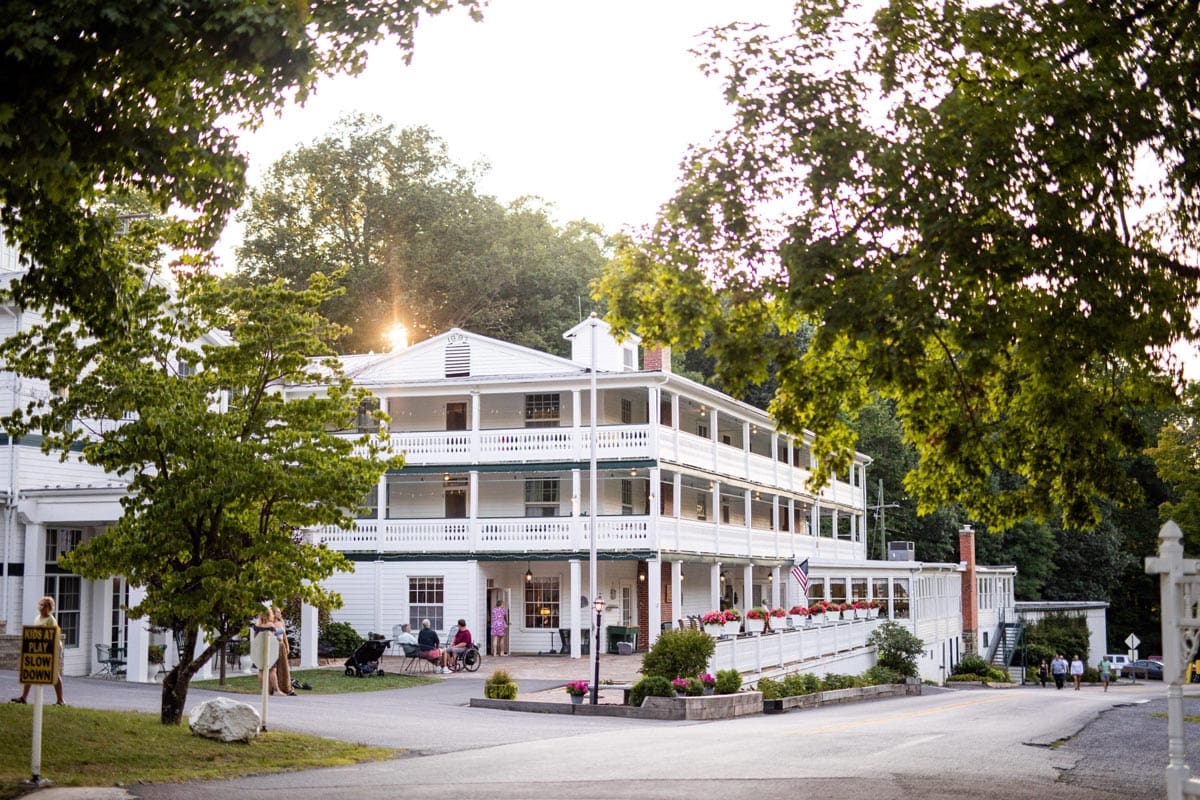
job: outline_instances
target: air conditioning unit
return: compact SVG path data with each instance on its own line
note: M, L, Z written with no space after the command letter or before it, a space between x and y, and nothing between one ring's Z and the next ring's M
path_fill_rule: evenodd
M890 541L887 546L887 561L915 561L914 542L910 541Z

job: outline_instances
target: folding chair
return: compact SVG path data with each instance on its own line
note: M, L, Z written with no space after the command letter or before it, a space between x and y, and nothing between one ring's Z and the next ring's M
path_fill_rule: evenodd
M433 661L424 655L424 652L419 645L407 644L402 644L405 661L403 667L403 672L410 673L420 671L429 671L433 669L434 665Z
M100 668L94 675L98 676L117 677L126 673L126 648L101 644L96 644L96 661Z

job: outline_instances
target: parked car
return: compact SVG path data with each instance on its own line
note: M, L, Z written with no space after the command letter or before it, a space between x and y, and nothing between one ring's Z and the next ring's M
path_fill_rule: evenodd
M1150 680L1162 680L1164 671L1162 663L1148 660L1138 660L1122 666L1120 673L1122 677L1133 678L1138 678Z

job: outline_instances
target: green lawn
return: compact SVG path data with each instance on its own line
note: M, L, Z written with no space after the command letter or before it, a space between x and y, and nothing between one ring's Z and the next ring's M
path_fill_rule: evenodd
M391 672L364 678L346 676L342 667L337 668L294 670L291 674L294 679L312 686L311 692L299 689L298 694L335 694L405 688L440 682L439 678L416 675L402 675ZM218 680L191 681L190 687L209 689L218 689L232 693L259 694L261 690L257 675L240 675L227 678L224 688L220 686Z
M217 742L191 735L187 725L163 726L156 714L48 706L43 710L42 776L60 786L102 786L206 780L254 774L349 765L395 757L400 751L364 746L274 730L263 733L250 745ZM16 797L24 791L17 784L31 777L32 705L0 704L0 800Z

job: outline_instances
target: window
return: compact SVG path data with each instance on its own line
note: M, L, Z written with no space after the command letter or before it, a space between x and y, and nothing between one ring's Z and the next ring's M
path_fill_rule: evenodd
M440 576L410 576L408 593L409 621L415 631L421 629L421 620L428 618L434 631L444 630L444 578Z
M546 628L552 630L559 628L560 589L558 577L536 577L531 581L526 583L525 594L525 628Z
M829 598L830 602L839 603L843 603L847 602L846 585L846 580L843 578L831 578L829 581Z
M710 434L708 425L705 423L697 423L697 435L702 438L707 439L709 438Z
M549 517L558 515L560 499L560 491L559 480L555 478L527 478L525 482L525 517Z
M378 432L380 427L379 412L380 407L379 398L367 397L361 401L356 411L355 430L359 433L371 433Z
M636 352L634 348L628 347L623 349L623 363L626 370L637 370L636 357Z
M82 538L82 530L47 528L45 535L45 557L46 575L44 581L44 595L54 598L56 606L55 616L59 624L66 646L78 646L80 633L82 579L78 576L66 573L58 566L58 558L78 546Z
M526 427L558 427L560 418L560 397L558 393L552 394L531 394L525 396L525 419Z
M851 578L851 600L856 601L867 600L867 578Z
M444 498L445 516L448 519L467 517L467 478L459 476L447 478L444 482Z
M621 511L622 515L631 515L634 513L633 500L633 481L628 479L621 479Z
M889 612L889 582L887 578L874 578L871 580L872 588L872 599L880 603L879 614L884 617L888 616Z
M124 578L119 577L112 579L111 608L110 633L109 643L113 646L126 646L126 622L125 609L128 605L128 584Z
M630 424L633 422L632 401L627 398L621 398L620 403L621 422L624 424Z
M356 519L373 519L378 517L378 506L379 488L377 483L362 501L362 505L356 512Z
M893 617L897 619L906 619L910 617L909 602L909 586L908 579L894 579L892 584L893 598Z
M446 431L458 431L467 429L467 407L465 402L448 402L446 405Z

